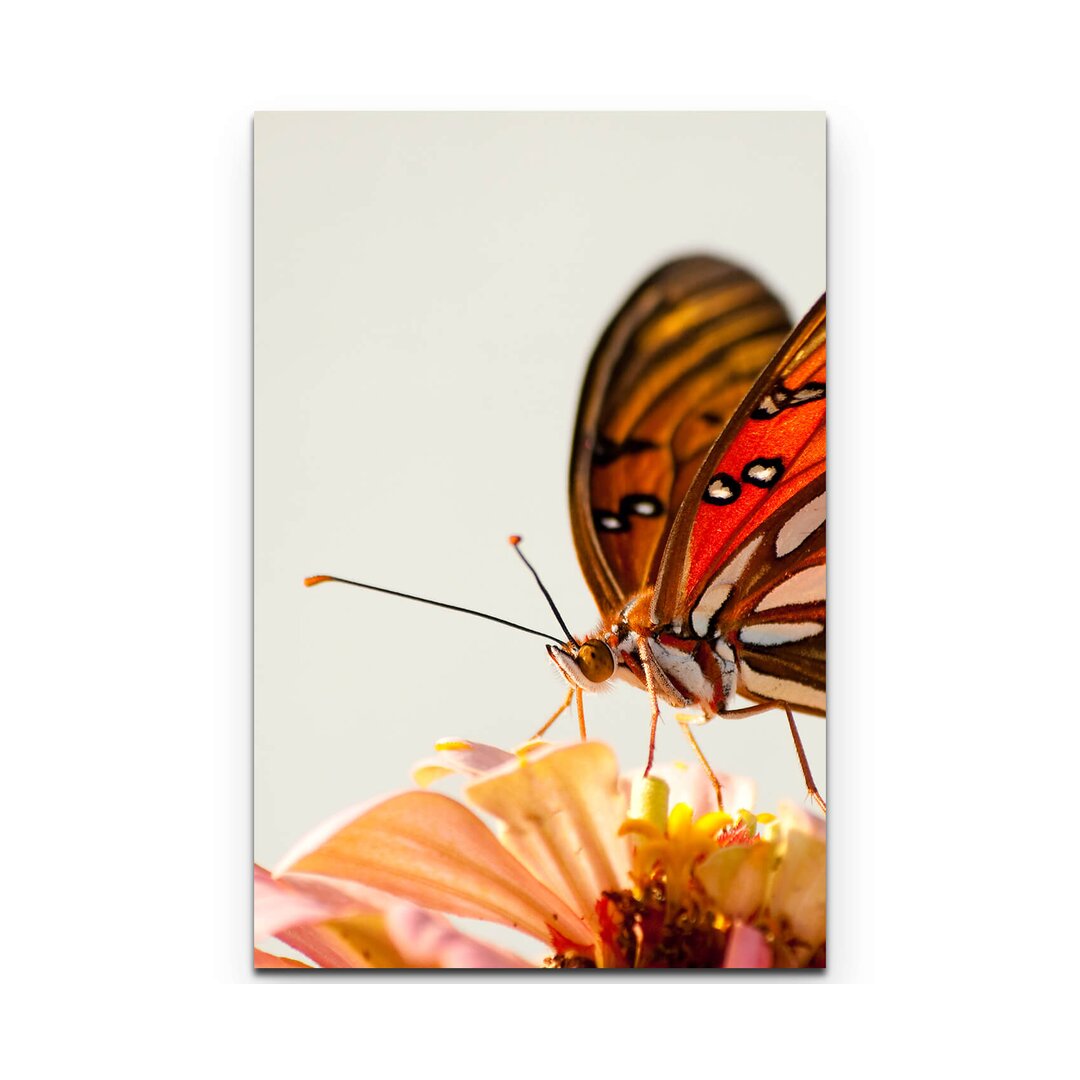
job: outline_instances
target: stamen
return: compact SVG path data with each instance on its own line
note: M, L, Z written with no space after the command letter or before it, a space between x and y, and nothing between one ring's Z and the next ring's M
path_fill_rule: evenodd
M655 826L662 834L667 826L670 789L668 785L663 779L652 776L638 776L632 780L629 814L630 819L643 820Z

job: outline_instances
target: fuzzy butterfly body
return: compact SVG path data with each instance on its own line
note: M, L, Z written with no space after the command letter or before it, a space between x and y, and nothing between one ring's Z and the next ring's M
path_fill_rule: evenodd
M588 367L576 424L570 479L571 518L578 557L601 612L601 627L585 641L547 650L577 693L618 676L647 690L653 698L654 733L658 698L679 707L698 706L706 718L730 710L735 695L823 714L825 701L825 296L793 330L781 303L751 273L721 260L700 255L664 265L637 288L606 329Z

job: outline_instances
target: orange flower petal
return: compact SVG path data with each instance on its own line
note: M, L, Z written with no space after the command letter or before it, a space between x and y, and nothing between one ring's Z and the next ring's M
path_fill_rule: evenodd
M254 968L259 969L272 969L293 968L310 969L311 965L306 964L296 959L278 956L256 948L254 952Z
M358 882L433 910L495 921L521 930L545 942L552 942L554 933L579 945L588 945L591 937L579 916L505 850L475 814L449 797L426 791L411 791L339 816L301 842L284 859L280 870L311 873Z
M518 766L511 766L466 787L465 796L482 809L500 818L506 828L501 840L536 875L586 919L594 934L599 932L594 905L603 891L625 887L629 879L629 854L627 841L618 835L628 810L627 796L620 790L617 761L612 750L604 744L588 741L524 758Z

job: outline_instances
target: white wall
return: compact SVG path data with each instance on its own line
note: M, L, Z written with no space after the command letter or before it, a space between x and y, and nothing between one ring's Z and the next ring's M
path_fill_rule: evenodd
M657 114L459 113L263 113L255 121L255 647L255 855L271 865L301 833L340 808L408 784L410 765L448 734L509 746L522 742L564 697L564 685L535 638L463 616L342 587L303 588L305 574L334 573L485 610L545 630L558 630L534 584L505 541L517 531L572 628L588 629L597 615L571 546L566 493L571 429L583 370L600 331L630 289L659 262L685 251L713 251L746 263L776 288L797 319L825 288L825 121L821 113L661 113ZM757 777L763 806L804 795L800 772L782 714L701 728L700 737L715 767ZM614 744L626 768L644 763L649 709L645 695L622 688L587 701L590 734ZM806 716L800 726L815 774L825 789L824 721ZM658 757L687 757L688 748L670 719L659 733ZM567 716L551 734L575 738L576 724Z

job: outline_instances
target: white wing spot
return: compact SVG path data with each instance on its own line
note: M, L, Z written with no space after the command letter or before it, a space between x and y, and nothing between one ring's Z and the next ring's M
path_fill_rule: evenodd
M691 624L696 634L700 637L704 637L708 631L709 625L713 616L725 602L733 587L731 583L722 581L717 578L711 583L692 613Z
M777 557L782 557L793 551L826 520L826 494L823 492L797 511L778 531L776 542Z
M825 711L825 693L819 689L797 682L765 674L755 670L744 661L739 664L740 689L744 688L758 697L786 702L795 706L801 705Z
M758 536L742 548L737 555L724 566L711 581L692 612L691 624L695 632L703 638L707 632L709 624L716 613L723 605L736 582L745 569L763 537Z
M758 612L791 604L819 603L825 601L826 577L825 565L821 564L799 571L768 593L754 609Z
M786 644L816 636L824 631L824 626L816 622L805 622L801 623L785 623L759 624L743 627L739 632L739 638L745 645L772 646Z
M776 467L771 465L767 466L758 464L748 468L748 476L753 479L761 483L770 483L776 475L777 471Z

